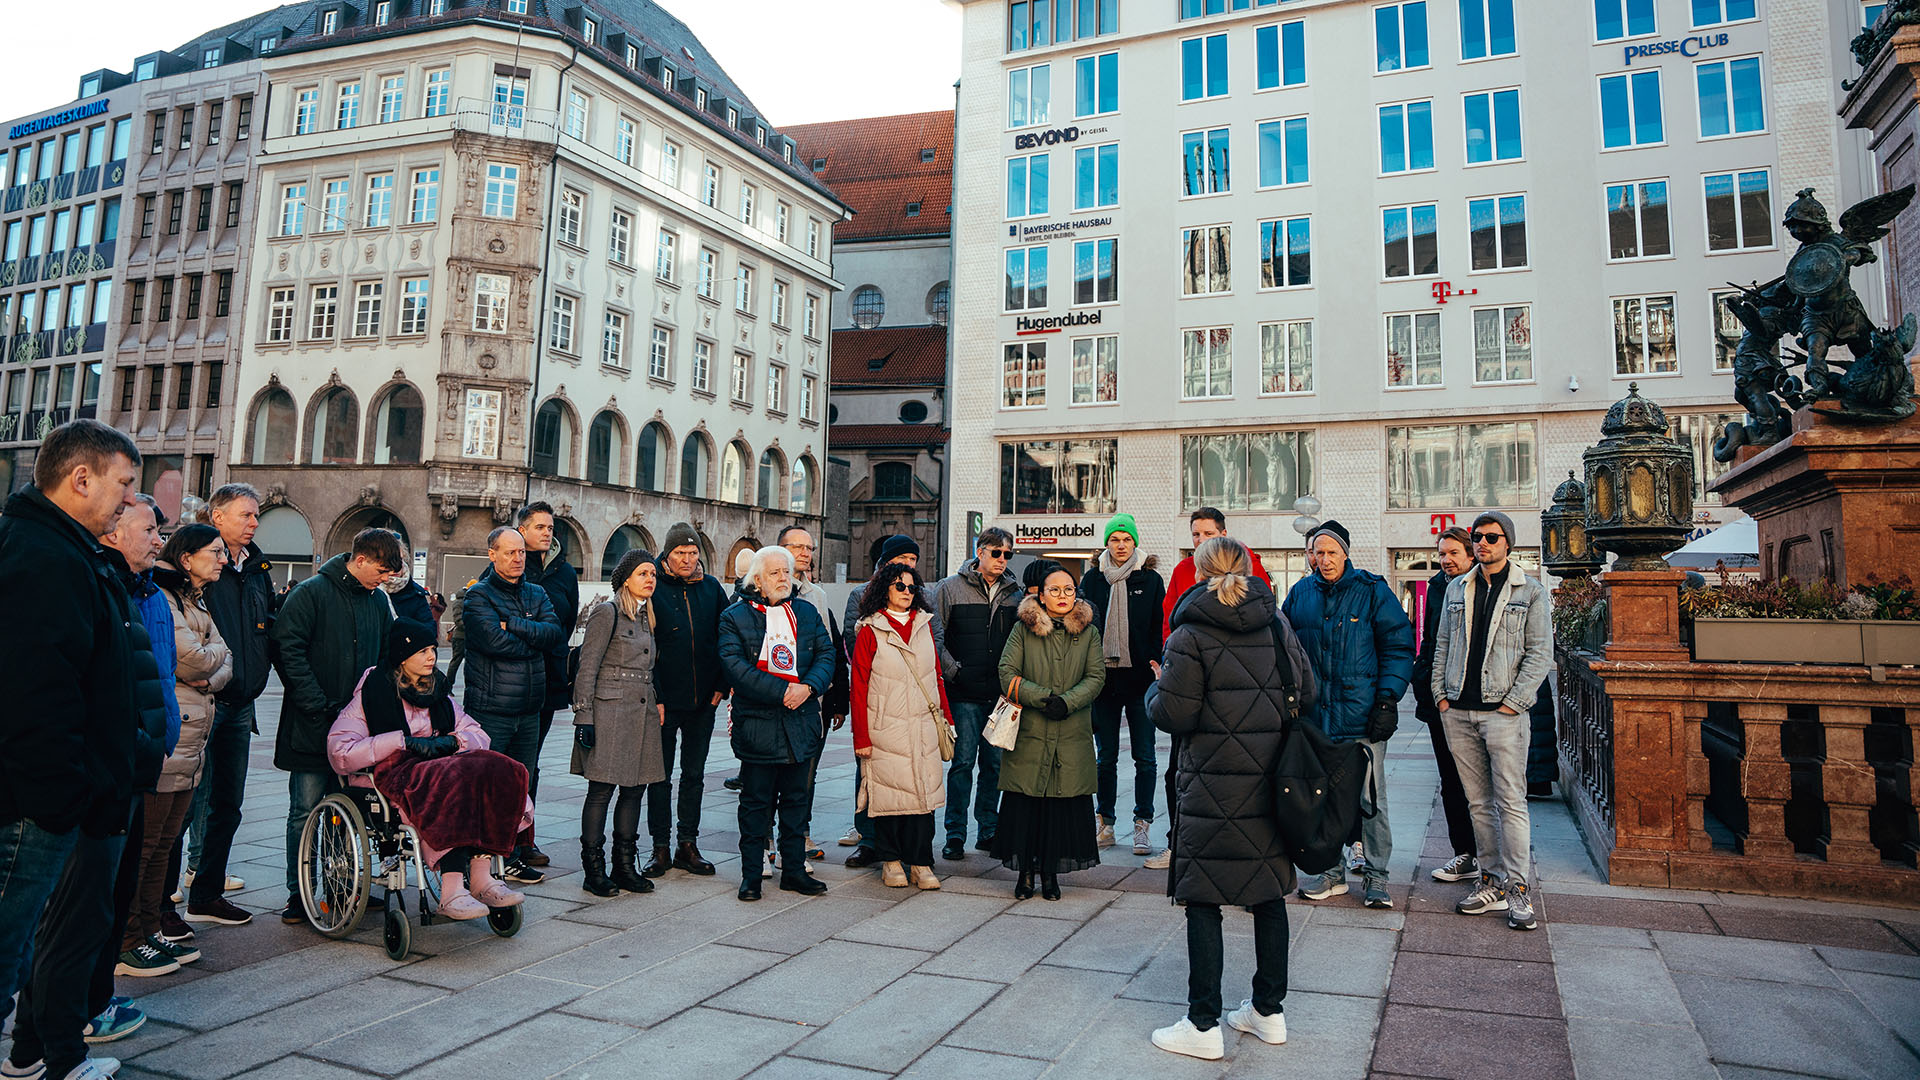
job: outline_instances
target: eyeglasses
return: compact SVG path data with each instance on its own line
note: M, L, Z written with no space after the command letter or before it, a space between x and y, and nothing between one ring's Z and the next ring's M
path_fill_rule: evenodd
M1054 597L1071 597L1077 595L1077 589L1073 587L1048 587L1043 590L1046 595Z
M1504 534L1497 532L1475 532L1470 535L1474 543L1485 543L1490 545L1505 540Z
M889 588L894 591L905 592L909 592L913 591L913 587L910 583L903 581L897 581L890 584Z
M978 553L981 558L1004 559L1010 558L1011 554L1010 550L996 549L981 549Z

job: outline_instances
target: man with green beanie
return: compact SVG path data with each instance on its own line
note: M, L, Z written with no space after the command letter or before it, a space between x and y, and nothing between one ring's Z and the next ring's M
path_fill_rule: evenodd
M1132 514L1116 513L1102 531L1105 547L1081 581L1079 594L1092 608L1095 626L1101 630L1107 678L1093 709L1097 772L1098 843L1105 847L1115 843L1119 733L1123 712L1128 725L1135 774L1133 850L1136 855L1150 855L1149 830L1152 822L1156 771L1155 729L1145 710L1144 694L1154 677L1152 665L1160 660L1164 639L1161 615L1165 584L1157 569L1157 557L1139 551L1139 532Z

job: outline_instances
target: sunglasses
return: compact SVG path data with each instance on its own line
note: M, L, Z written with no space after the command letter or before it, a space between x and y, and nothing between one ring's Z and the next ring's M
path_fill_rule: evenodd
M1478 543L1494 544L1506 539L1502 533L1496 532L1475 532L1470 535L1473 542Z
M902 581L897 581L890 584L889 588L894 591L905 592L910 592L914 589L910 583Z
M978 552L979 556L984 558L1003 559L1010 558L1011 554L1010 550L996 549L983 549Z

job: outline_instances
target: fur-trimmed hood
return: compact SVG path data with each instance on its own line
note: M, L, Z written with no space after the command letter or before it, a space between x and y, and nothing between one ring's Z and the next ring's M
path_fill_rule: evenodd
M1022 600L1017 611L1018 617L1036 636L1044 637L1051 633L1055 626L1055 620L1045 609L1037 596L1029 595ZM1093 624L1093 610L1085 600L1076 600L1074 607L1065 615L1064 622L1069 634L1078 635Z

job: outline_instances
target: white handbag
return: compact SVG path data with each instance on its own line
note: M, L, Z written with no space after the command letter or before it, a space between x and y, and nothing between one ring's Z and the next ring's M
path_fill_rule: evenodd
M1010 751L1014 748L1019 731L1022 708L1017 702L1018 688L1021 680L1016 675L1007 695L1001 697L990 714L982 734L988 743L1002 750Z

